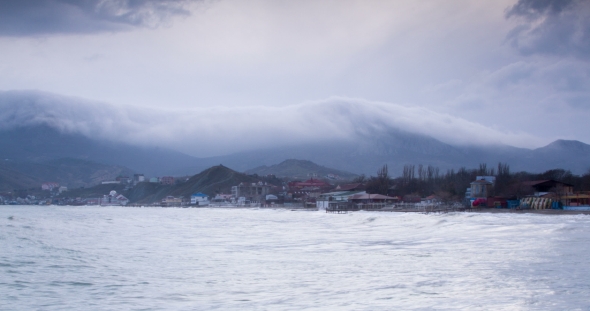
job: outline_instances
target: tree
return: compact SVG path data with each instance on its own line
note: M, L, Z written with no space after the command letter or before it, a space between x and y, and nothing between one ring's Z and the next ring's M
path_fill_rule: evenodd
M377 177L371 177L367 185L367 191L370 193L376 193L384 195L387 195L391 184L391 178L389 177L387 164L377 171Z

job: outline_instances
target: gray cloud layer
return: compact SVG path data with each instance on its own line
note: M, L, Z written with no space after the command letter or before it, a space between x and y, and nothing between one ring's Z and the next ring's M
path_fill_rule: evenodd
M573 56L581 59L590 60L590 0L519 0L507 13L507 18L519 18L521 22L519 26L512 31L508 38L512 45L525 55L540 53L545 54L563 56Z
M490 144L503 142L520 145L536 140L531 135L506 133L466 120L420 107L409 107L395 104L336 97L323 100L282 107L255 106L234 108L222 107L208 107L189 109L150 109L128 106L118 106L33 91L9 91L0 93L0 126L7 127L47 124L67 132L78 132L90 137L123 141L136 144L153 144L173 148L199 156L215 155L251 149L316 142L351 140L359 140L392 130L400 130L427 135L453 144Z
M32 0L22 1L0 0L0 35L7 36L23 36L49 34L90 33L109 31L118 31L127 29L133 26L144 26L153 27L175 15L188 15L187 4L194 1L190 0Z

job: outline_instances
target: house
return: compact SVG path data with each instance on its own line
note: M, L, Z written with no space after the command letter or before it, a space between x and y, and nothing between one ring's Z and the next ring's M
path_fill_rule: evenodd
M245 201L249 201L251 203L259 203L265 200L266 195L270 193L271 186L261 182L256 183L241 183L238 185L232 187L232 195L236 198L243 197Z
M160 183L164 185L174 185L175 181L174 177L170 176L164 176L160 178Z
M551 192L558 194L564 195L569 194L573 194L573 185L557 181L551 179L549 180L545 180L525 181L520 184L525 187L530 187L534 189L536 196L542 195Z
M98 205L105 206L123 206L128 205L129 201L126 197L122 195L117 193L117 192L113 190L111 191L110 191L109 195L105 195L97 200Z
M55 182L45 182L47 183L43 183L41 187L43 191L44 190L48 190L51 191L55 188L59 188L59 184Z
M200 192L199 193L193 194L191 196L191 205L203 206L207 206L210 204L209 199L209 198L207 195Z
M493 184L491 185L495 185L496 177L497 176L476 176L476 179L474 180L485 180L491 183Z
M480 179L470 183L471 195L472 198L486 198L491 195L491 194L493 183L484 179Z
M213 198L213 202L231 202L235 201L235 197L231 194L215 194L217 195Z
M144 174L134 174L133 179L133 184L137 185L135 184L142 182L146 181L145 180L145 178Z
M289 188L292 192L297 192L297 191L307 187L316 187L322 190L327 190L331 188L332 187L329 183L316 179L312 178L310 179L302 182L294 181L296 182L291 182L288 184Z

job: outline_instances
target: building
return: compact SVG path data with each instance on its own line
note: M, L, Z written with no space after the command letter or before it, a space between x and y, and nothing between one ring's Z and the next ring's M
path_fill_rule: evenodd
M297 181L293 182L288 183L289 191L296 192L304 188L318 188L322 190L328 190L333 186L328 183L317 179L311 178L311 179L301 182Z
M374 203L387 204L391 204L399 201L400 200L396 197L392 197L379 194L371 194L365 193L361 194L356 194L348 198L353 203L360 204L358 203L367 204Z
M486 198L491 195L491 194L493 183L484 179L480 179L470 183L471 197L474 198Z
M553 180L538 180L534 181L530 181L522 182L521 185L525 187L529 187L533 188L536 196L542 195L551 192L562 195L573 194L573 185Z
M235 197L231 194L216 194L216 195L212 200L212 202L219 203L234 203L235 201Z
M160 178L160 183L164 185L174 185L175 181L174 177L170 176L164 176Z
M126 197L122 195L117 193L117 192L113 190L111 191L110 191L109 195L104 195L103 197L96 200L98 205L105 206L123 206L128 205L129 201ZM94 200L89 200L92 204L94 204Z
M352 183L348 184L339 185L333 190L342 191L361 191L366 189L365 185L361 183Z
M47 183L43 183L41 187L43 191L44 190L46 190L53 191L51 190L55 189L59 188L59 184L55 182L45 182Z
M341 203L345 203L349 202L349 198L355 195L360 194L366 194L366 191L337 191L335 192L330 192L321 194L316 200L316 204L317 208L322 209L326 209L332 204Z
M146 181L145 180L145 178L144 174L134 174L133 179L133 184L137 185L135 184L142 182Z
M179 207L188 205L190 203L183 196L177 197L172 196L168 196L163 199L162 198L161 205L163 207Z
M127 176L118 176L116 179L116 181L118 181L123 184L127 184L131 182L131 178Z
M476 176L476 180L485 180L491 183L493 184L491 185L495 185L496 177L494 176Z
M119 184L122 182L118 181L114 180L116 181L104 181L100 183L102 184Z
M249 201L251 203L262 203L265 199L266 195L270 193L271 186L261 182L256 183L241 183L238 185L232 187L232 195L236 198L243 197L245 201Z
M209 198L207 195L200 192L199 193L193 194L191 196L191 205L204 206L208 206L210 203Z

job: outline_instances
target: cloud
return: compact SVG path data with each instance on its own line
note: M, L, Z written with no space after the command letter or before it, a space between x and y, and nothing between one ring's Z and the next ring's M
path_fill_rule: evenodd
M125 30L135 26L141 26L154 27L176 15L189 15L188 5L194 0L145 0L141 1L133 0L29 0L25 1L0 1L0 36L23 36L55 34L90 33Z
M248 107L207 107L188 109L161 109L130 106L119 106L34 91L8 91L0 93L0 123L5 129L22 126L46 124L66 132L80 133L89 137L113 140L142 145L154 144L176 149L199 156L217 155L252 149L333 141L358 141L383 133L398 130L427 135L451 144L485 144L506 143L518 145L539 141L531 135L508 133L492 129L477 123L420 107L409 107L396 104L338 97L281 107L252 106Z
M506 17L519 20L519 24L508 36L508 41L524 55L541 54L563 56L571 56L581 59L590 60L590 0L520 0L506 12Z

